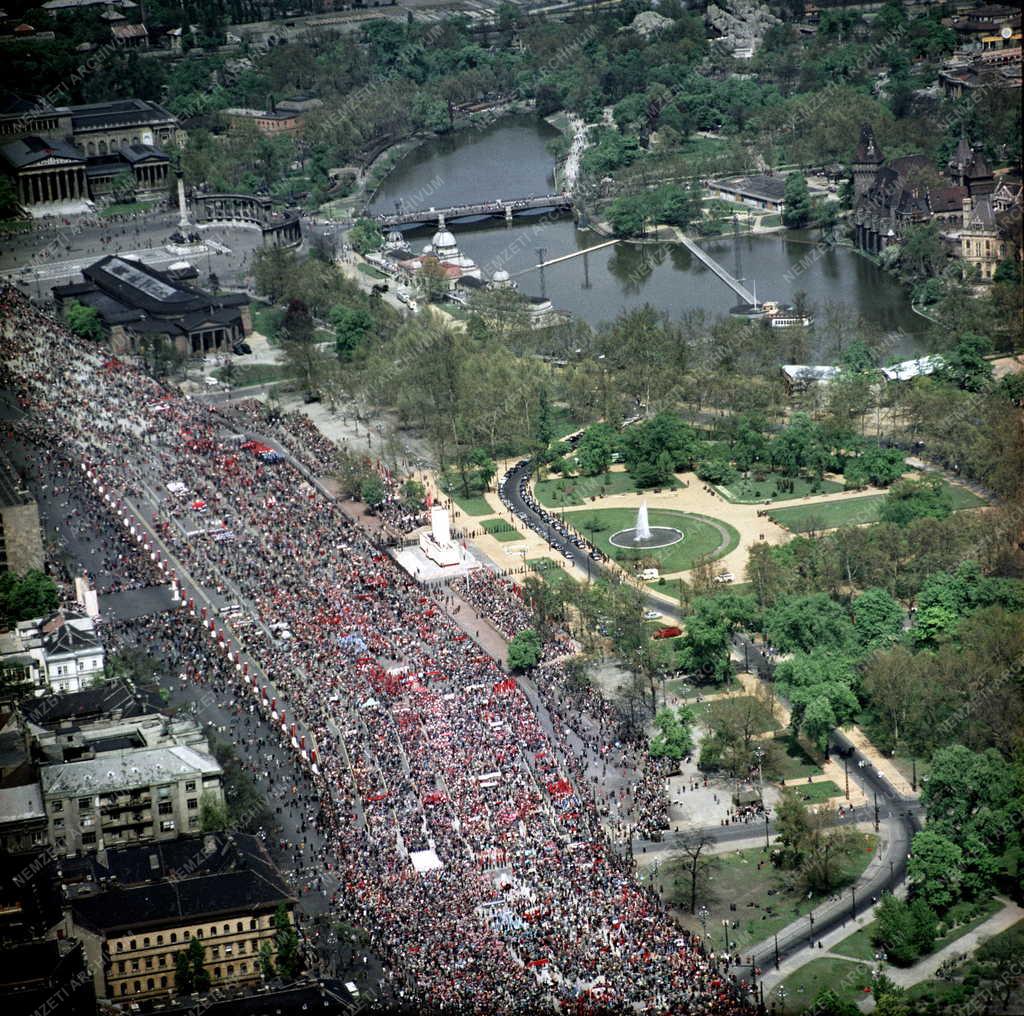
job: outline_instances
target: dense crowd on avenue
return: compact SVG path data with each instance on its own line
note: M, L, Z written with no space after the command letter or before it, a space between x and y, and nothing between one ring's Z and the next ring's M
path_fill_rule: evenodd
M601 811L631 826L655 827L664 820L663 780L639 750L616 744L599 698L584 703L599 725L585 723L574 703L551 692L562 687L558 662L538 669L535 683L513 681L432 599L287 460L270 465L230 440L239 420L174 392L71 335L9 289L0 295L2 385L14 389L27 412L11 426L37 450L40 469L53 484L95 484L97 510L111 505L109 524L118 527L117 509L153 528L189 599L201 599L191 580L249 608L260 622L227 634L223 647L187 606L156 619L142 636L184 682L214 682L248 724L263 719L266 738L293 745L296 763L308 765L289 806L306 808L322 842L322 855L304 862L338 874L337 914L370 932L373 947L421 1008L463 1012L636 1011L732 1016L750 1011L723 958L710 953L671 920L658 894L636 882L629 859L607 837ZM294 420L272 434L312 473L323 474L331 448L319 434ZM586 774L599 759L644 770L637 790L606 790ZM509 613L501 630L514 633L523 615Z

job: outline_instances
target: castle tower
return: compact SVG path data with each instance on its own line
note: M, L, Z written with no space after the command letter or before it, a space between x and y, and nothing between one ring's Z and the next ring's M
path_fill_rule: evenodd
M852 166L854 197L855 206L870 189L877 173L884 161L884 157L874 137L872 128L866 124L861 127L860 140L854 155Z

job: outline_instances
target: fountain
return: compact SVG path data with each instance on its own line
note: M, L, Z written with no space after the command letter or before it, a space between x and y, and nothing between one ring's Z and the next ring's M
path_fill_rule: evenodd
M651 532L648 519L648 512L645 500L639 507L635 528L637 540L641 542L646 542L651 540Z
M673 545L684 538L683 531L673 527L650 526L647 506L645 500L639 507L634 527L618 531L609 538L609 542L616 547L627 549L656 549Z

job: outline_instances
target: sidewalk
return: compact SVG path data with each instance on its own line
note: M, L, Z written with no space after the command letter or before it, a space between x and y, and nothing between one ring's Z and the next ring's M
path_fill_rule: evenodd
M843 731L853 745L869 760L871 765L875 767L902 797L917 800L918 794L911 785L895 766L890 759L885 758L871 742L859 726L854 726Z

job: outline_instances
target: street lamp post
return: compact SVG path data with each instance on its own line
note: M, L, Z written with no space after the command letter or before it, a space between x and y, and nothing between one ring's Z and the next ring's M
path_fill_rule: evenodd
M845 786L845 797L847 801L850 801L848 764L848 759L844 753L843 759Z
M874 795L874 829L876 833L879 831L879 811L877 790L876 792L875 790Z
M722 920L724 939L726 954L730 952L728 933L729 927L729 921L727 918Z
M706 942L707 936L707 921L710 916L710 912L706 906L702 905L698 908L697 914L698 920L701 922L703 931L703 941Z
M915 757L912 761L912 789L916 794L917 788L917 782L916 761Z
M767 813L764 814L765 828L765 849L767 852L770 848L769 837L769 817Z
M851 886L851 919L855 921L856 915L855 887L855 886Z

